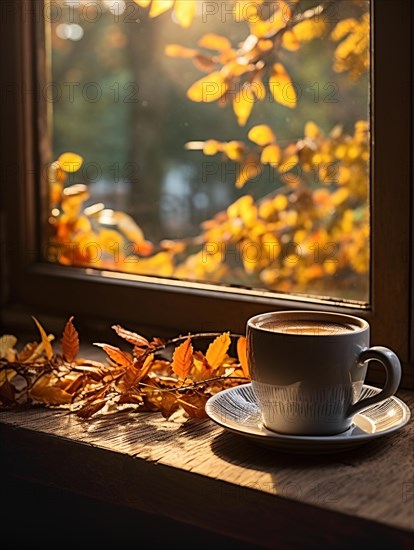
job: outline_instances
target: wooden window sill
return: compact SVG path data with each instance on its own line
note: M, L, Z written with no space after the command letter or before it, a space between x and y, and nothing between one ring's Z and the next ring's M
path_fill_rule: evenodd
M412 421L400 431L353 451L331 456L295 456L260 447L221 429L208 420L190 421L183 425L166 421L157 413L119 413L84 421L64 411L31 409L22 411L4 411L0 413L1 452L2 472L28 480L71 491L118 505L169 518L245 542L271 548L279 541L278 547L301 547L307 544L338 544L342 549L375 539L386 546L407 545L414 541L414 468L412 448L414 427ZM403 390L398 395L413 409L414 392Z

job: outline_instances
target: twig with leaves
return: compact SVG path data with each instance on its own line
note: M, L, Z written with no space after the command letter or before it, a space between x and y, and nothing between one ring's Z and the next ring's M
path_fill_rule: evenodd
M0 407L5 408L16 406L40 405L67 408L83 418L89 418L99 412L114 411L129 408L145 411L160 411L166 419L180 408L190 417L205 418L204 406L208 398L221 390L248 382L249 378L246 355L246 339L242 336L237 337L237 359L228 353L231 342L230 333L223 333L212 340L205 354L193 348L193 342L198 335L189 335L180 343L175 341L165 342L159 338L147 339L116 324L112 327L118 336L133 346L131 353L109 344L96 343L108 355L106 363L79 358L79 336L71 316L65 326L61 341L61 353L55 353L51 344L54 337L48 334L37 319L33 318L38 329L41 341L27 344L19 353L16 349L17 339L11 335L4 335L0 341ZM164 358L163 351L170 345L175 347L171 360Z

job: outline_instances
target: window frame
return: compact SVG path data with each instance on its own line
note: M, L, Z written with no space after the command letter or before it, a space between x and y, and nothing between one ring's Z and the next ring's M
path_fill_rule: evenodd
M185 287L148 278L112 273L103 277L93 270L42 263L40 251L47 245L40 229L48 217L48 183L42 168L51 160L47 132L47 105L42 101L39 83L46 82L45 37L41 6L42 0L20 0L7 3L7 10L3 10L2 51L8 53L2 76L3 90L11 89L1 107L7 140L1 151L5 185L1 189L4 208L1 219L2 249L2 324L8 327L22 322L22 317L32 313L63 318L74 313L85 328L92 330L117 321L147 334L168 336L186 332L225 330L244 333L247 318L261 312L285 309L319 309L337 312L337 305L320 300L243 295L236 291L201 287L189 283ZM365 318L371 323L371 343L387 345L397 352L404 364L403 386L414 387L414 342L413 253L414 231L412 219L413 197L411 181L412 143L412 40L413 10L410 0L374 0L372 4L375 59L373 74L372 117L373 147L371 179L371 304L369 309L341 306L340 311ZM397 166L391 159L401 159Z

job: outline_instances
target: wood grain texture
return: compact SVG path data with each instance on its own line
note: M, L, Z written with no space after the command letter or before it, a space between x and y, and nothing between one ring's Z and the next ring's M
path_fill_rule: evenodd
M413 421L398 432L353 451L336 455L316 457L287 455L257 446L238 436L226 432L209 421L190 421L183 425L166 421L156 413L121 413L84 421L71 414L55 410L32 409L0 413L1 457L3 471L25 478L171 518L268 547L274 547L275 536L290 544L300 544L305 534L318 544L340 539L349 543L367 541L375 534L383 543L399 540L402 547L414 541L414 480ZM414 404L414 392L402 391L399 395L412 409ZM300 531L294 526L299 517Z

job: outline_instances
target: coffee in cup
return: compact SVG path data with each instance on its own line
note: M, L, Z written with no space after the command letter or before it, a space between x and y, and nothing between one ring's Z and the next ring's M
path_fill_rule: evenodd
M247 343L248 359L252 380L252 387L259 404L264 425L269 429L282 434L309 435L325 435L341 433L349 428L356 413L391 396L397 391L401 377L401 366L398 358L394 352L382 346L370 347L370 325L364 320L350 315L312 311L285 311L268 313L252 317L247 324ZM380 362L386 370L387 379L383 389L376 395L359 400L366 374L368 364L372 359Z

